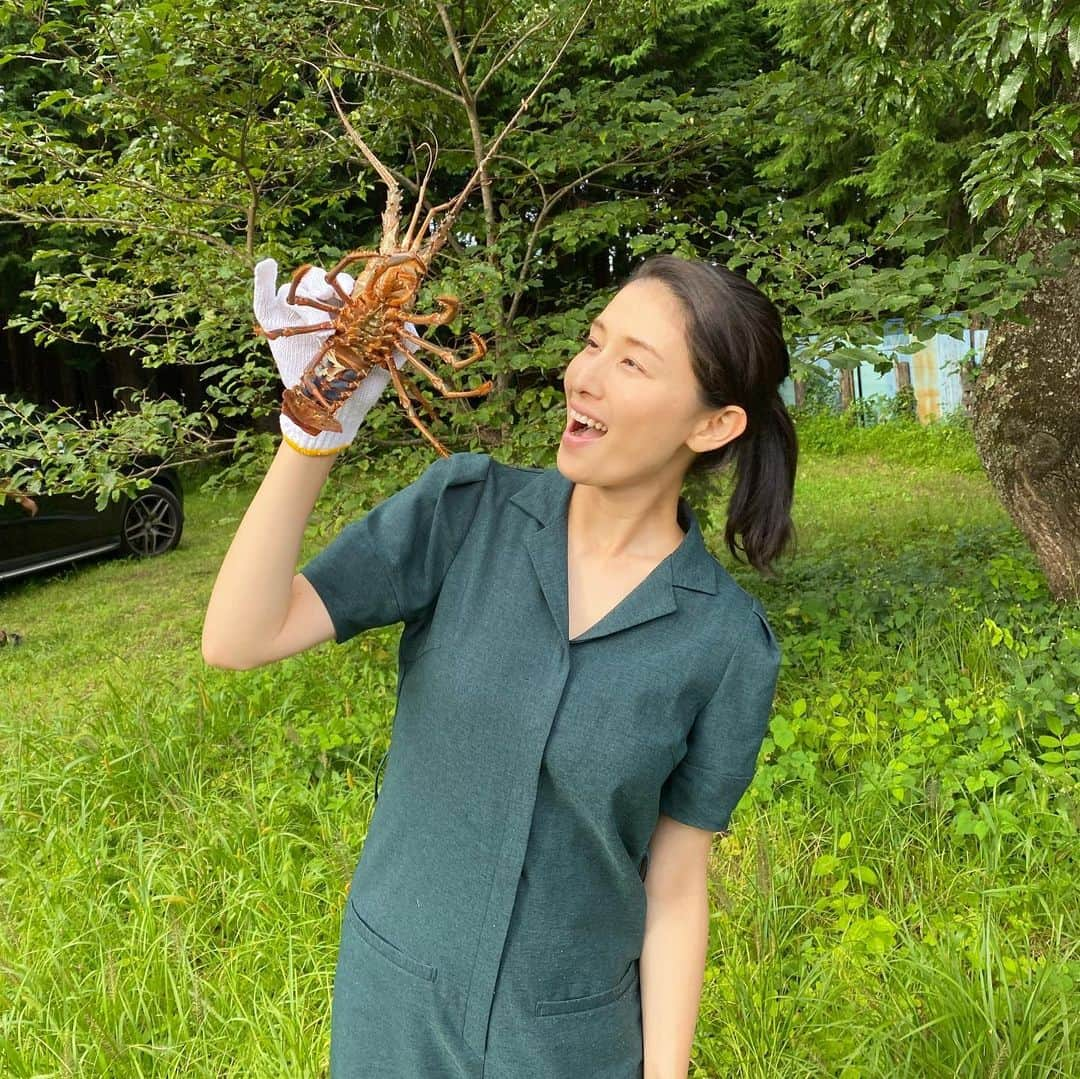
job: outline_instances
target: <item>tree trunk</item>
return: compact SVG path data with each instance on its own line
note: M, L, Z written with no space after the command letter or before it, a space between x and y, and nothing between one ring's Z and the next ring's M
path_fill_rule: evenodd
M1044 279L1027 297L1020 311L1032 321L1026 326L1001 320L990 328L983 359L972 392L972 422L977 449L993 486L1013 521L1027 538L1045 574L1051 593L1057 601L1080 600L1080 257L1075 257L1063 276ZM1048 250L1063 237L1059 233L1027 229L1019 236L1009 258L1032 250L1037 264L1045 264Z

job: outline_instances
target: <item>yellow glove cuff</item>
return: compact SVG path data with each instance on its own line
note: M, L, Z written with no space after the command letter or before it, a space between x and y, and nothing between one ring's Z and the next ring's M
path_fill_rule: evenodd
M307 456L331 456L339 453L346 447L342 446L336 448L322 449L308 448L300 446L286 435L282 434L282 439L286 443L295 451L300 454Z

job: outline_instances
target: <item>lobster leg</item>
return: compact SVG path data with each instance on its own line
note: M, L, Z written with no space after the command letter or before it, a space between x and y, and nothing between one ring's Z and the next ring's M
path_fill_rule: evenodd
M294 302L298 305L310 306L329 314L337 314L340 308L303 296L297 296Z
M437 355L452 366L456 371L465 367L486 355L487 349L486 345L480 337L473 332L469 335L473 345L474 352L464 359L458 359L451 350L438 346L403 329L401 333L402 339L410 341ZM430 376L434 373L425 367Z
M317 324L271 330L264 330L261 326L255 325L256 334L264 336L268 339L274 340L280 337L286 337L306 333L332 330L336 328L333 322L329 321Z
M433 370L414 354L409 354L407 362L425 374L445 398L460 398L480 396L487 394L491 390L493 383L490 379L479 386L468 390L450 390L446 382Z
M358 261L379 257L381 253L371 250L362 250L347 253L326 275L326 280L335 290L344 302L348 303L351 298L342 288L337 281L337 275L350 265Z
M301 281L308 271L312 269L312 264L302 264L293 274L289 291L286 297L286 302L292 305L300 304L315 307L330 313L334 313L336 309L308 297L298 297L295 292Z
M427 273L428 267L416 252L407 251L405 252L399 252L389 256L386 263L387 267L396 266L410 261L416 263L419 267L422 275Z
M456 297L448 296L438 296L435 300L444 310L423 316L419 316L412 314L408 315L408 320L415 325L445 325L451 323L456 316L459 306L459 301Z
M408 391L410 396L416 399L424 408L433 421L437 420L438 416L431 405L422 394L414 381L406 375L401 374L401 380Z
M401 375L394 363L390 363L388 369L395 386L399 400L409 419L421 433L434 447L440 456L447 457L451 455L444 445L430 432L417 415L412 403L406 392Z

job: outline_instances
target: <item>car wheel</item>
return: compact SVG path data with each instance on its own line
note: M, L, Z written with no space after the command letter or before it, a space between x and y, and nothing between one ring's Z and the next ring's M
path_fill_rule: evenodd
M183 525L183 516L179 499L167 488L157 484L153 484L133 497L125 509L121 528L120 549L122 554L143 557L160 555L172 549L180 542Z

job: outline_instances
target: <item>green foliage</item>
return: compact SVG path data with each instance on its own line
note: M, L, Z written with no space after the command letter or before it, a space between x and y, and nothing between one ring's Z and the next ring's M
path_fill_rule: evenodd
M47 415L38 407L24 402L7 400L0 394L0 475L7 483L0 487L0 506L5 502L5 486L24 494L96 492L96 507L102 511L110 500L117 501L122 494L144 489L152 482L149 468L136 463L144 456L170 460L177 444L200 446L200 460L213 453L216 422L212 414L188 413L173 399L150 400L136 395L139 408L118 413L109 420L88 421L69 408L60 408Z
M937 191L942 216L961 213L976 221L989 212L1010 232L1034 221L1066 231L1080 223L1080 207L1075 194L1080 178L1071 148L1079 114L1073 88L1080 59L1080 19L1072 5L1016 0L989 5L972 0L955 3L938 0L903 9L882 0L859 5L856 13L824 0L763 0L758 6L777 33L777 46L792 58L762 80L754 112L784 110L780 123L765 125L764 138L780 147L768 174L778 181L808 168L818 206L839 205L847 215L866 217L865 205L880 207L918 191ZM857 191L873 197L860 209L844 202ZM962 244L971 237L967 221L950 238ZM954 193L961 189L967 201L959 205Z
M793 643L785 652L800 692L775 711L763 757L762 788L772 798L793 790L801 800L807 785L882 790L904 805L932 797L936 812L952 817L957 837L1017 834L1021 829L1008 807L1053 777L1076 782L1080 737L1080 637L1069 616L1053 603L1019 536L1002 530L942 527L920 538L911 532L883 543L891 552L887 558L856 566L841 554L788 577L786 606L776 614L778 636ZM902 460L903 443L893 447L892 460Z
M907 386L891 396L881 393L868 395L850 402L848 408L852 421L862 427L871 427L884 422L907 423L913 425L917 424L917 401L912 387ZM944 422L954 422L953 414L949 414Z
M10 177L0 204L6 216L36 228L34 314L13 321L43 341L60 336L134 351L147 367L251 352L252 344L236 323L250 292L250 271L256 243L277 240L301 228L313 204L292 192L306 186L317 189L322 242L332 242L339 209L351 193L332 172L336 155L307 153L328 124L304 57L318 57L322 20L275 5L155 4L119 1L95 6L57 4L52 18L38 25L31 41L9 46L7 70L20 70L28 49L35 64L66 72L59 88L33 94L33 112L0 117L0 136Z
M937 3L905 11L876 2L852 12L822 0L621 2L593 6L516 130L487 165L487 188L472 196L420 299L425 311L440 291L460 295L463 314L431 339L453 347L472 329L490 341L484 368L499 388L482 402L440 402L440 434L457 449L502 446L535 456L550 452L550 402L586 323L639 258L670 250L721 262L760 284L782 310L788 340L803 346L793 374L810 379L809 361L823 357L836 368L890 361L878 351L885 319L899 318L918 342L934 331L960 333L972 318L1012 319L1031 288L1076 251L1072 240L1056 245L1047 268L1002 255L1002 243L1027 222L1069 229L1077 222L1075 75L1080 27L1066 5ZM385 193L330 109L323 77L338 89L357 127L405 185L405 221L432 144L439 147L427 193L432 204L459 192L485 148L541 77L584 10L583 0L454 5L445 22L436 5L339 5L313 13L276 2L231 5L122 0L93 5L57 0L10 7L0 19L0 59L7 89L0 110L0 149L10 182L0 190L0 222L18 223L6 259L29 285L12 322L42 342L62 340L132 352L143 365L200 364L212 415L236 426L237 460L251 463L261 428L272 427L280 392L265 346L251 335L250 272L255 258L273 254L284 270L377 242ZM374 437L390 446L415 433L391 407L372 419ZM69 452L88 459L96 445L69 431ZM205 447L191 440L172 447L181 460ZM93 484L93 468L75 469L80 483ZM54 479L24 459L39 483Z
M821 357L838 369L853 368L864 362L883 370L939 332L962 339L974 318L991 320L1013 313L1033 286L1056 271L1055 267L1035 266L1030 255L1006 262L988 252L1001 229L988 229L974 249L952 257L939 242L946 231L930 206L935 199L933 194L914 196L908 204L889 206L871 228L857 220L831 227L824 215L788 200L760 208L755 225L730 221L724 210L716 213L716 230L728 243L726 264L759 284L786 314L785 334L801 344L792 366L794 378L807 377L807 368ZM899 317L912 342L882 353L886 322ZM1079 246L1070 238L1054 246L1052 258L1062 259Z
M881 460L984 476L984 470L973 445L970 421L962 410L958 409L925 425L907 415L890 415L896 399L866 399L858 405L871 404L865 408L853 407L843 414L829 407L789 410L795 420L801 452L834 457L869 456ZM876 404L879 410L876 415L871 411Z

